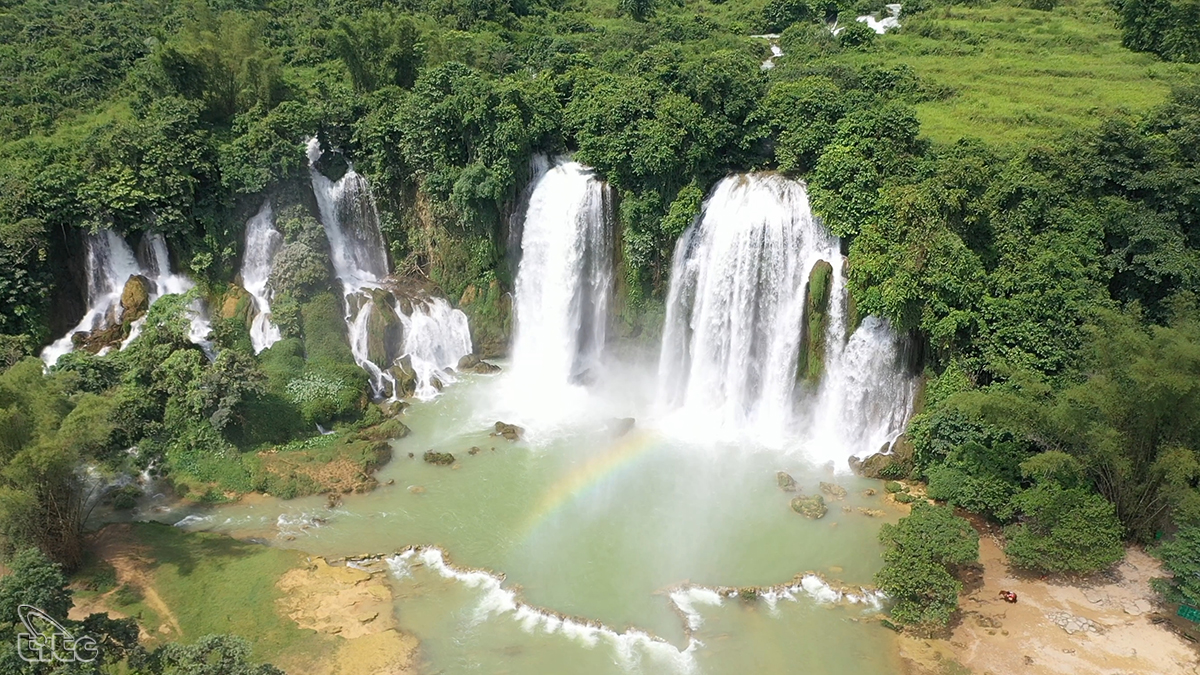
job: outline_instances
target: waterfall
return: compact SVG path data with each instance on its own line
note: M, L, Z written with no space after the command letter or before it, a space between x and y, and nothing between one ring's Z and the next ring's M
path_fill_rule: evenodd
M386 253L381 233L378 213L366 179L355 172L352 165L336 183L319 172L315 165L322 155L318 141L315 137L309 140L308 149L312 187L317 200L323 226L330 243L332 260L335 272L348 292L377 284L388 272Z
M143 274L149 278L154 289L150 299L151 304L162 296L170 294L184 294L195 288L195 284L185 276L173 273L165 238L161 233L146 233L138 252L143 269ZM198 297L188 304L186 311L190 322L189 341L201 347L210 360L215 359L215 350L208 338L211 331L211 325L202 301ZM130 335L122 345L122 349L140 333L141 322L131 327Z
M272 294L267 285L275 257L283 242L283 235L274 227L274 217L270 200L266 200L257 214L246 223L245 248L241 272L243 288L253 297L255 311L250 328L251 341L256 355L282 338L278 327L271 322L270 302Z
M130 277L142 273L133 251L121 236L108 228L97 232L84 234L86 279L88 305L84 316L79 323L62 337L43 349L41 357L48 366L53 366L61 356L74 349L73 336L78 332L89 332L107 327L120 319L120 301L125 284Z
M427 399L434 397L438 392L435 382L448 384L454 381L452 371L462 357L473 352L467 317L464 313L451 307L448 302L440 298L433 298L427 303L413 303L413 309L410 315L399 314L404 330L404 342L402 358L408 357L417 382L415 393L416 398Z
M315 136L307 143L312 186L319 208L321 221L329 242L334 270L343 287L345 316L351 350L357 364L368 372L374 396L398 398L404 393L395 371L400 368L415 378L415 396L428 399L436 395L441 385L453 381L451 370L472 348L466 315L439 298L405 298L408 302L398 302L397 294L389 289L387 260L378 212L367 181L350 166L342 178L334 183L315 167L323 153ZM403 329L399 344L381 329L393 321L398 321Z
M146 277L150 283L149 304L168 294L183 294L195 287L187 277L172 273L165 238L159 233L145 234L137 255L121 236L108 229L85 235L85 266L87 282L88 308L79 324L61 338L45 348L41 355L47 366L53 366L61 356L74 349L74 334L81 332L89 333L118 325L122 318L121 298L126 284L131 277L138 275ZM190 323L189 339L201 347L211 359L215 355L207 338L211 328L201 301L197 298L187 307ZM130 324L130 334L119 344L122 349L138 336L145 316Z
M847 341L847 298L838 241L811 214L804 184L771 174L747 174L722 179L703 206L703 213L676 243L659 366L660 404L679 413L689 428L703 428L734 437L750 432L771 444L799 438L809 454L842 459L871 449L875 438L900 432L907 415L912 383L899 366L899 341L883 321L869 318ZM815 391L796 382L805 321L806 283L820 260L832 264L823 374Z
M537 387L553 387L589 381L601 357L605 343L612 276L613 237L609 206L609 188L587 168L577 163L560 160L538 178L530 196L522 230L521 257L516 282L516 333L513 350L513 372Z

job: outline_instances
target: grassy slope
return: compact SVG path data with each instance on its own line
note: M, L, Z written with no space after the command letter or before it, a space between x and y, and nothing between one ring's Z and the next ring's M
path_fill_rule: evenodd
M248 639L254 646L254 658L282 665L318 662L331 648L331 639L301 628L278 611L276 603L282 594L275 585L286 571L302 565L304 556L298 552L244 542L222 535L206 533L188 533L173 527L154 523L132 524L130 543L145 563L146 580L174 616L183 635L166 634L167 639L189 642L208 634L234 634ZM159 626L170 622L142 595L134 602L116 606L122 613L136 617L152 636L160 637Z
M1195 77L1200 71L1195 65L1162 63L1151 55L1131 52L1122 46L1114 15L1104 0L1065 0L1051 13L1014 7L1011 0L969 6L937 8L911 19L900 32L883 36L875 52L848 57L854 62L908 63L925 82L952 88L952 96L918 105L923 134L938 142L951 142L969 135L1002 145L1022 145L1052 139L1067 131L1094 123L1100 114L1124 110L1136 114L1163 101L1172 86Z

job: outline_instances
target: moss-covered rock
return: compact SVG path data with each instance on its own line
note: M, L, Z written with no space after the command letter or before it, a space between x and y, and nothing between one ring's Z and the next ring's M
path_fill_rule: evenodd
M450 453L437 452L430 450L423 453L423 460L427 463L443 466L448 465L452 465L455 461L454 456Z
M843 487L834 483L820 482L819 486L822 493L829 496L831 499L840 500L845 498L847 494L847 490Z
M252 318L253 297L242 286L235 284L230 284L220 299L220 308L218 318L223 319L241 319L248 324Z
M369 312L367 319L367 353L369 360L382 368L389 367L400 355L404 338L403 326L397 313L394 295L383 289L372 289L366 306L359 310Z
M810 519L819 519L825 516L827 512L827 508L823 497L819 495L809 496L800 495L792 499L790 503L792 510Z
M884 445L879 452L862 459L851 457L849 461L851 469L864 477L878 479L886 479L905 478L911 475L914 467L914 448L906 436L902 435L893 443Z
M411 365L411 359L407 355L395 361L392 367L387 370L395 382L395 391L393 395L400 398L407 398L413 396L415 393L417 382L416 374Z
M123 289L120 303L122 310L122 322L127 325L146 315L149 308L152 283L144 275L132 275L127 281Z
M779 488L787 492L795 492L797 488L797 484L793 477L785 471L778 471L776 475Z
M829 262L822 260L816 263L810 273L805 289L805 310L801 328L801 340L796 375L797 381L815 383L819 381L825 366L826 338L833 269Z
M466 286L457 305L468 316L471 332L472 342L478 355L482 358L492 358L504 355L507 351L512 329L512 308L510 295L504 292L498 281L493 279L484 287L474 284Z

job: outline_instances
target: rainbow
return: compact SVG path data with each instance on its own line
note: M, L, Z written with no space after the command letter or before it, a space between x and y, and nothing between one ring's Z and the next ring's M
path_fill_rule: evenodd
M635 428L623 436L604 452L595 455L556 482L543 496L531 513L524 531L527 537L562 507L598 484L605 478L624 468L630 467L640 458L657 446L657 436Z

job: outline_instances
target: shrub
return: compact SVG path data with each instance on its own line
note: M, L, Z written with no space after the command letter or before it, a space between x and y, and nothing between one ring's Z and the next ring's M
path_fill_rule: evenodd
M947 625L957 606L957 597L962 585L954 576L959 567L976 562L978 558L978 534L967 521L955 515L949 507L916 502L911 514L894 525L885 524L878 535L885 546L883 567L875 576L876 585L894 601L890 614L899 623L931 628Z

